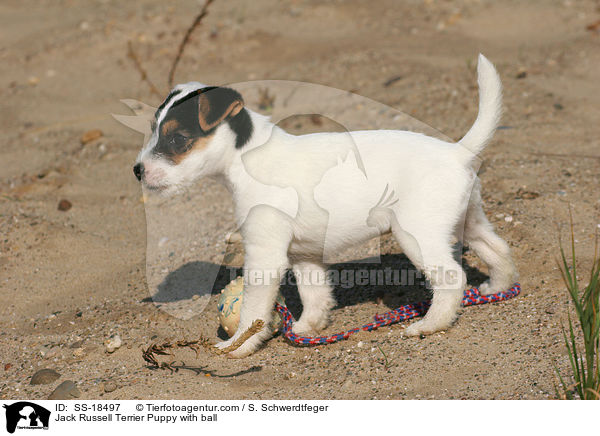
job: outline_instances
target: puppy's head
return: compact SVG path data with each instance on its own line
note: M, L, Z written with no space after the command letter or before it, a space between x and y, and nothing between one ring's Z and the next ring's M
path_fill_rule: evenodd
M241 148L249 139L252 133L252 123L240 94L233 89L221 87L207 87L195 82L191 82L174 88L156 112L150 139L141 151L133 168L135 176L150 190L170 194L188 186L201 177L216 174L225 170L228 160L236 148Z

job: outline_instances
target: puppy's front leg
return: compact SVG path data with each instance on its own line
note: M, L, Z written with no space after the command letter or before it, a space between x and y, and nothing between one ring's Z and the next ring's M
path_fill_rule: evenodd
M297 284L303 307L303 309L300 319L293 325L293 332L299 335L314 336L328 325L330 309L335 306L336 302L332 294L332 289L328 282L327 271L325 267L319 262L302 261L294 263L293 270L296 277Z
M287 253L291 237L291 233L286 222L270 219L266 221L264 216L256 225L246 225L244 231L245 254L244 273L244 290L239 325L234 336L228 340L218 343L217 347L224 348L236 341L252 324L257 319L264 321L265 327L246 341L241 347L230 353L229 357L239 358L244 357L252 353L267 339L271 337L273 333L270 324L272 319L274 306L281 280L289 265Z

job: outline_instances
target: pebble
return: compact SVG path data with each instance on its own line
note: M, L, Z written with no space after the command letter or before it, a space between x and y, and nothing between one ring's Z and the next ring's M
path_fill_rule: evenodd
M86 132L81 136L80 141L82 145L84 145L100 138L103 136L103 132L99 129L94 129Z
M61 374L56 371L52 369L45 368L38 371L32 376L30 381L30 385L34 385L49 384L55 381L61 377Z
M79 398L81 394L76 385L74 381L68 380L62 383L49 395L48 400L68 400L72 399Z
M342 388L344 389L348 389L351 388L353 384L351 380L349 379L348 379L342 384Z
M60 211L66 212L72 208L72 204L69 200L63 199L58 203L58 205L57 209Z
M79 340L77 341L72 343L69 347L69 348L74 349L78 348L82 348L84 341L85 340Z
M121 347L122 343L122 341L119 335L115 334L116 335L112 335L109 339L104 342L105 348L108 353L112 353L116 350Z
M108 393L112 392L116 390L118 386L117 385L114 381L108 381L103 384L103 388L104 392Z

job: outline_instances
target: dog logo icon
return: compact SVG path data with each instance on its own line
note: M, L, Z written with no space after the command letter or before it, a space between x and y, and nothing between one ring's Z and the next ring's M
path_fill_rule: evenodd
M6 416L6 428L9 433L14 433L17 428L22 429L48 429L50 416L51 412L43 407L31 402L21 401L23 402L17 402L10 405L4 405Z

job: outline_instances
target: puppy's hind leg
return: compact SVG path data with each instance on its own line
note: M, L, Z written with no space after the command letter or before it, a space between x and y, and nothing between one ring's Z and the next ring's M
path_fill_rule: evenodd
M451 245L444 233L437 234L424 231L419 234L412 234L401 227L394 215L390 214L390 223L393 234L406 255L417 268L423 271L433 288L433 298L431 306L423 319L410 325L405 331L406 336L413 336L423 334L427 334L446 329L454 322L458 314L462 300L466 278L463 270L457 261L453 258ZM425 229L433 229L437 226L432 225L421 227Z
M327 272L324 266L316 262L302 261L293 264L293 271L296 278L298 290L302 301L303 309L300 319L294 324L293 329L294 333L301 335L313 335L321 331L328 325L330 310L334 307L336 303L332 293L332 289L327 280Z
M465 242L482 260L488 267L490 279L479 286L479 290L483 295L487 295L509 289L514 284L518 277L517 271L513 262L508 244L495 233L491 224L486 217L481 205L481 199L477 188L473 193L467 211L465 225L464 238Z

